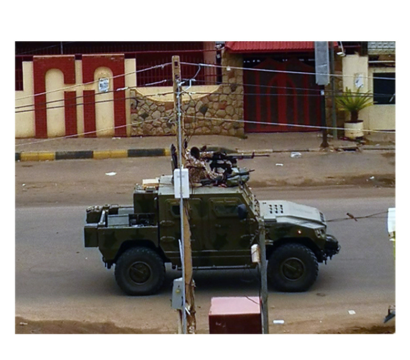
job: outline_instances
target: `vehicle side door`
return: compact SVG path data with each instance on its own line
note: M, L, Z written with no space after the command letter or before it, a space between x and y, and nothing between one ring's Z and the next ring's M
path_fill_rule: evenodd
M208 225L208 237L204 239L201 257L206 257L212 265L221 266L231 266L251 264L251 255L250 248L255 236L255 227L250 224L256 223L251 219L240 219L238 213L238 206L244 204L242 197L211 197L208 201L209 214Z
M174 198L168 198L162 202L160 210L160 245L166 256L171 260L173 264L181 265L180 256L179 241L181 238L180 223L180 209L179 200ZM191 233L190 237L192 252L192 257L194 264L199 256L202 247L203 231L202 200L199 198L190 198L188 202L189 209L188 213Z

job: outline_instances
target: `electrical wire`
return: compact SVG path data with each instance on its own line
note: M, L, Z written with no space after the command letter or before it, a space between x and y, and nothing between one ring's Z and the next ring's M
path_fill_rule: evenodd
M256 71L272 73L284 73L289 74L310 75L312 76L320 73L313 72L303 72L284 70L262 69L258 68L258 69L253 68L239 67L231 66L229 65L225 66L212 64L198 63L181 62L181 64L186 65L198 66L199 65L205 67L230 69L248 71ZM336 74L325 74L321 73L319 75L325 75L335 77L353 77L356 75ZM363 78L370 78L382 80L396 80L391 78L375 77L368 77Z
M281 70L264 69L260 69L240 67L226 66L210 64L181 62L183 64L193 66L198 66L198 70L193 79L200 73L201 67L228 68L233 69L255 71L265 72L280 73L296 74L309 75L316 75L316 72L301 72ZM24 96L26 97L17 98L16 101L21 100L28 98L55 92L92 84L98 82L99 80L94 81L82 84L78 84L46 92L39 93L32 95ZM146 68L135 71L110 77L107 79L114 79L120 77L126 76L159 68L164 68L164 67L172 64L171 62L162 64ZM319 89L314 89L300 88L297 90L312 91L322 91ZM331 76L343 77L344 76L349 76L351 75L335 74L328 74ZM373 77L373 79L396 80L391 78ZM246 86L256 86L258 85L252 84L240 84ZM258 87L265 87L267 86L261 85ZM194 80L200 82L202 80ZM276 88L273 85L272 88ZM296 89L295 87L290 89ZM379 95L385 95L384 93ZM226 83L220 83L223 84L228 84ZM279 88L284 88L282 87L276 87Z
M240 120L203 117L203 119L214 120L218 120L222 122L229 121L248 123L253 124L279 126L293 127L308 128L321 130L326 129L343 130L343 128L308 125L275 123L271 122L264 122L241 119ZM255 71L288 73L314 75L315 73L298 72L264 69L242 68L229 66L231 69L250 70ZM201 69L201 66L228 68L228 66L224 66L205 64L200 63L196 64L191 63L181 62L181 64L198 66L198 69L193 78L189 79L191 85L193 80L194 82ZM243 95L266 96L270 95L273 96L321 96L323 95L307 94L252 94L249 93L245 94L230 94L232 95L245 96ZM158 68L163 68L173 63L166 63L164 64L158 65L128 73L114 76L109 78L111 79L132 74L146 71ZM75 85L71 87L67 87L47 92L40 93L32 95L33 96L37 96L60 91L66 90L70 88L82 86L96 83L98 80L88 83ZM192 94L202 94L206 95L215 94L215 92L188 92L184 91L193 101ZM92 102L93 104L128 99L134 99L134 97L130 98L112 99ZM166 95L174 92L165 92L156 94L142 95L143 97ZM50 103L61 102L65 99L60 100L55 100L40 104L41 105L45 105ZM16 113L35 111L35 109L30 109L28 110L16 111ZM46 109L54 109L66 107L65 105L60 106L50 107ZM15 108L33 107L34 103L29 105L25 105ZM371 132L387 132L382 130L364 130ZM138 88L136 87L127 87L110 92L113 92L130 88ZM75 104L67 106L78 106L88 104L86 103ZM15 99L20 100L31 97L31 95ZM257 86L253 84L239 84L243 86ZM304 88L303 91L314 91L317 89L308 89ZM163 83L169 80L161 80L163 81L153 83L151 84ZM296 90L295 88L277 87L278 88L282 88ZM107 93L98 93L94 95L102 95ZM81 96L74 98L77 99L85 96ZM385 79L394 80L390 78ZM272 88L276 88L273 85ZM189 117L191 115L185 115Z
M289 96L296 97L321 97L324 95L318 94L294 94L286 93L288 94L266 93L245 93L241 94L230 94L230 96L255 96L268 97L266 96L279 97ZM35 111L34 107L58 102L62 102L66 99L57 99L35 104L31 104L16 106L15 109L21 109L30 107L34 108L29 110L23 111L17 111L14 113L26 112L31 111ZM208 92L196 91L194 92L190 92L190 94L209 95L227 95L219 92ZM145 97L159 96L163 96L168 95L174 93L171 91L163 92L141 95ZM313 91L316 89L306 89L286 87L277 87L273 86L268 88L278 88L286 90L296 90ZM391 97L391 94L373 93L368 93L363 96ZM104 95L110 93L114 93L123 89L117 89L109 91L100 93L96 93L92 96L97 96ZM162 83L172 81L168 79L166 79L150 84ZM92 95L81 95L74 98L77 99ZM127 89L137 89L142 87L127 87ZM358 94L352 94L353 97L356 96L360 97L364 95ZM240 87L243 84L239 84ZM185 90L184 93L188 93Z
M106 132L112 130L120 129L121 128L133 126L132 122L131 124L120 125L92 131L79 133L77 134L72 135L68 135L57 137L50 138L37 140L33 142L24 143L20 144L15 144L15 148L16 147L31 145L45 142L54 141L70 138L72 138L83 137L83 136L96 134L102 132ZM166 117L161 117L156 120L168 120L170 116L164 116Z
M66 99L58 99L56 100L52 100L40 103L34 104L23 105L15 107L15 109L21 109L31 107L32 109L21 111L15 111L16 115L18 113L35 111L35 106L42 106L54 103L60 102L64 102ZM113 90L105 92L97 93L90 95L83 95L77 96L69 100L75 99L75 100L88 97L105 95L110 93L114 93L118 91L118 90ZM167 91L167 92L142 95L140 96L146 97L159 96L163 96L168 95L174 93L171 91ZM118 100L136 99L133 97L125 97L127 98L111 99L99 102L117 101ZM47 109L53 109L62 108L66 107L64 104L60 106L52 107L47 107ZM84 103L75 103L77 104L67 106L68 107L73 106L77 106L84 105ZM128 87L128 89L138 89L138 87ZM96 100L95 103L99 103ZM170 81L168 80L162 80L165 81Z
M25 99L38 96L56 92L61 91L65 91L69 89L80 87L82 87L86 85L90 85L99 82L99 80L95 80L90 82L79 84L77 84L58 89L53 90L26 96L18 98L16 98L16 101ZM156 65L151 67L138 70L127 73L117 75L110 77L106 78L109 79L113 79L139 73L158 68L162 68L163 69L164 67L172 64L170 61L169 63L159 64L161 65Z
M118 101L121 101L129 99L135 99L132 97L124 97L122 98L112 99L95 101L89 102L75 103L77 104L67 105L54 106L48 107L43 109L49 110L63 108L67 108L80 106L96 104L103 103ZM19 113L32 112L36 110L34 109L29 109L27 110L22 110L14 112L17 114ZM63 100L58 100L54 102L60 102Z
M309 91L314 91L319 93L318 96L324 96L321 95L322 89L305 88L291 87L281 86L253 84L243 83L234 83L238 86L243 86L244 88L251 87L256 87L264 89L281 89L286 90ZM389 94L367 92L365 93L361 93L357 94L352 92L351 97L374 96L374 95L384 97L390 97L393 95ZM232 85L233 83L229 83L219 82L215 85ZM334 96L339 96L343 94L343 91L336 91ZM324 90L325 93L332 95L334 93L330 90ZM256 95L251 93L244 93L244 95ZM205 83L205 80L197 80L197 82L201 82ZM206 94L204 91L204 93L196 92L198 94ZM232 95L242 95L240 94L229 94ZM211 93L214 94L216 93ZM306 94L301 94L304 95Z
M255 124L269 126L278 126L287 127L312 129L321 130L344 130L344 128L327 126L311 125L295 124L289 123L267 122L258 121L242 119L232 119L220 118L206 117L204 116L200 119L209 120L216 120L222 122L237 122L242 123ZM88 104L110 102L118 100L135 99L134 97L128 97L130 98L112 99L92 102L90 103L85 103L69 105L67 106L78 106ZM362 129L366 132L379 133L391 133L391 131L385 130L378 130ZM50 107L46 109L52 109L63 108L66 106L62 105L60 106ZM25 112L34 111L33 109L29 110L23 110L15 113L21 113ZM195 122L196 116L185 114L185 117L193 117ZM188 94L191 98L192 101L192 95Z
M309 125L287 123L265 122L249 120L241 119L236 119L217 118L205 117L205 116L200 119L213 120L217 120L221 122L238 122L243 123L263 125L272 126L295 127L300 128L304 128L322 130L345 130L344 128ZM391 133L391 131L385 130L373 130L363 129L364 132L387 133ZM186 115L189 117L190 115Z

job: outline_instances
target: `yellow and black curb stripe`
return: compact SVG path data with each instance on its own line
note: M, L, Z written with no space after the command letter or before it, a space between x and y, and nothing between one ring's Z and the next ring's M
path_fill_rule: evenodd
M62 160L85 159L103 159L116 158L139 157L170 156L170 149L163 149L157 148L155 149L136 149L114 150L98 150L94 151L90 150L76 151L63 151L49 152L45 151L33 152L15 152L15 161L43 161Z
M136 149L114 150L101 150L63 151L49 152L45 151L33 152L19 152L15 153L15 161L44 161L63 160L86 159L98 159L121 158L144 157L149 157L170 156L171 153L169 148L154 148L152 149ZM224 151L228 153L234 153L237 151L221 148L210 148L211 151Z

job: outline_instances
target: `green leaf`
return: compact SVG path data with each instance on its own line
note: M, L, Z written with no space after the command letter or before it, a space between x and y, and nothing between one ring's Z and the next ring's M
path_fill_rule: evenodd
M339 109L349 112L362 110L364 108L372 105L372 96L369 90L367 93L361 93L359 88L354 94L350 88L346 88L342 95L336 97L336 103Z

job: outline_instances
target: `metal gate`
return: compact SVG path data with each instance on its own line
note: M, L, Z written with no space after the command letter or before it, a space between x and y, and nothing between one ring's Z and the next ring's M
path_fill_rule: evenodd
M287 60L277 61L268 58L250 70L244 70L244 97L245 127L247 133L262 132L318 131L318 129L305 126L320 126L321 122L320 99L320 88L315 84L314 67L305 64L296 58ZM270 70L264 72L262 69Z

